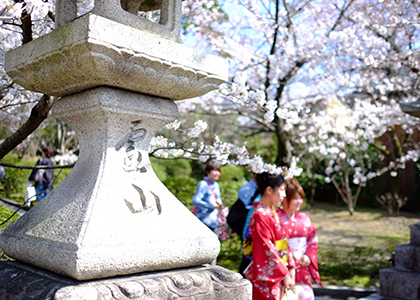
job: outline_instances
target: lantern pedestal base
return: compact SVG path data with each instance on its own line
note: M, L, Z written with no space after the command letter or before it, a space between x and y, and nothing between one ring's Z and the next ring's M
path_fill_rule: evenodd
M47 299L62 300L76 300L83 299L87 300L108 299L167 299L228 300L251 300L251 285L249 281L242 278L239 274L217 266L211 267L207 265L191 268L149 273L145 274L115 277L114 278L81 282L20 263L7 261L9 262L0 262L0 299L22 299L43 300Z

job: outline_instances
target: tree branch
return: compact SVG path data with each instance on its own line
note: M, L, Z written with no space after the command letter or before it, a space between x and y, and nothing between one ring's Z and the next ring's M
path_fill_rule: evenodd
M395 148L396 159L397 158L399 158L403 156L403 151L401 143L395 129L395 125L391 126L391 135Z
M256 113L250 113L243 111L238 110L239 114L244 116L248 117L259 124L264 127L268 130L273 131L275 130L275 127L273 125L273 124L265 122L262 118L258 118L255 114Z
M273 55L275 52L279 27L278 21L279 15L279 0L276 0L276 4L275 23L275 27L273 36L273 40L270 51L270 55ZM270 84L270 80L269 75L271 66L270 64L270 60L268 57L266 67L266 72L265 89L266 99L267 97L267 90L271 83Z
M355 196L354 195L353 208L357 206L356 205L362 186L360 185L359 185Z
M2 144L0 144L0 160L7 154L11 151L24 140L34 131L35 131L42 122L46 119L51 108L53 103L53 96L43 95L37 104L33 108L30 116L28 120L14 133L10 136L6 138Z
M366 26L366 28L370 30L377 36L383 39L390 44L393 50L398 53L401 53L401 49L393 38L385 36L372 26ZM349 16L345 16L343 15L345 19L355 24L359 23L358 22ZM341 9L336 6L338 5L334 5L338 10L342 11Z
M348 204L348 201L346 197L343 193L341 189L336 181L332 176L331 179L333 183L336 188L336 189L342 198L345 203Z
M294 68L293 66L289 71L284 77L279 80L280 84L279 89L278 87L277 93L275 98L278 104L282 96L282 93L289 80L292 78L307 61L307 60L296 61Z
M68 165L58 165L52 166L42 165L34 166L18 165L14 164L6 163L0 161L0 166L8 167L12 168L21 169L57 169L72 168L74 167L76 163L75 163Z
M25 8L22 12L21 18L22 38L22 44L25 44L33 40L32 21L32 19L30 14Z
M346 6L344 9L339 9L336 4L335 6L340 12L340 14L335 23L328 33L327 36L328 37L331 33L331 32L335 30L335 29L338 25L343 17L344 17L344 14L348 9L353 2L355 0L351 0Z
M0 110L2 110L10 107L24 105L35 103L34 101L27 101L29 102L14 103L10 104L6 104L0 107Z

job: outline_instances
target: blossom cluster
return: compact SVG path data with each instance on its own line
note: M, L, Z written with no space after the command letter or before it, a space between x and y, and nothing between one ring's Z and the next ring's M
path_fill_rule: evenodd
M307 118L298 126L294 127L295 132L302 135L296 147L304 148L310 153L329 163L325 166L326 182L331 182L331 176L341 177L345 175L351 175L353 184L364 186L368 180L378 177L387 172L392 176L396 176L398 169L404 169L407 161L418 161L420 152L420 145L412 145L411 149L408 145L402 145L407 149L402 156L390 161L384 165L386 156L382 154L387 152L386 146L377 139L397 125L401 127L404 133L410 135L415 129L420 130L420 123L418 119L403 113L394 100L387 104L356 101L354 108L350 109L337 101L325 111L313 112L311 118Z
M219 161L222 165L239 166L246 168L254 173L258 173L267 172L275 174L282 174L287 178L299 176L303 170L298 165L299 159L294 157L289 168L283 167L279 167L273 164L265 163L260 155L254 155L254 157L250 157L249 152L245 145L240 146L230 143L222 141L219 136L215 135L212 140L212 144L206 144L197 140L198 135L193 134L188 134L189 140L186 142L177 142L169 139L161 135L156 136L152 138L149 148L149 153L153 156L161 158L180 158L195 159L204 163L212 159ZM197 121L194 127L185 131L189 133L197 130L202 131L206 126L203 121ZM166 126L169 129L180 130L180 123L178 120Z

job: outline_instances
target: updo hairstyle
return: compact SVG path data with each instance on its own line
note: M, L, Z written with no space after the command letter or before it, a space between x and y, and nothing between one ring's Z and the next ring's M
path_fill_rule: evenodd
M267 188L267 187L271 187L273 189L280 186L286 182L282 175L279 175L271 174L267 172L262 172L264 173L256 174L256 179L255 177L258 187L258 191L262 196Z

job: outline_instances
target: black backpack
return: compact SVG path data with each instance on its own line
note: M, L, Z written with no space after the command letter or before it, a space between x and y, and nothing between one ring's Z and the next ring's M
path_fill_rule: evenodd
M239 235L242 241L242 237L243 231L246 221L248 215L249 209L247 209L241 199L237 199L237 200L232 206L229 211L229 213L227 217L227 222L232 231ZM257 190L251 199L252 199L251 203L253 203L255 199L258 195L259 194L258 189Z

